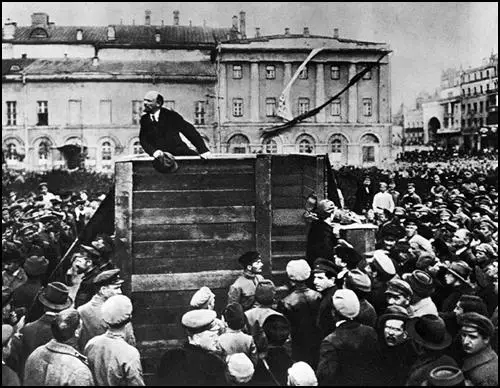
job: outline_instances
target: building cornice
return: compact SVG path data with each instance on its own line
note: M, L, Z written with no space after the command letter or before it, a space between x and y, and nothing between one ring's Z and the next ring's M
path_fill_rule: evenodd
M24 82L125 82L144 82L173 81L181 83L209 83L216 82L217 78L216 76L192 76L188 77L180 75L179 76L171 75L148 74L142 75L104 74L83 74L73 73L71 74L61 74L39 75L32 74L24 76ZM7 75L2 77L2 82L11 83L23 82L23 77L20 73L15 75Z

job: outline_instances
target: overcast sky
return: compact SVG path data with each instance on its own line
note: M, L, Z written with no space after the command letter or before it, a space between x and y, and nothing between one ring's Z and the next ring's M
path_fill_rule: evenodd
M172 24L174 10L180 10L180 25L188 25L191 19L193 25L203 25L204 20L209 27L231 27L231 16L239 14L240 10L246 11L247 35L254 36L255 27L260 27L262 35L282 33L288 26L292 33L302 33L304 26L309 27L310 33L332 35L334 28L339 28L340 37L388 43L393 51L391 55L392 77L392 107L397 110L401 102L413 106L417 94L422 91L432 91L438 87L442 70L451 67L479 66L483 59L493 52L498 53L498 2L480 3L332 3L323 2L261 3L220 3L216 2L196 3L154 2L126 3L64 2L26 2L20 3L2 2L2 22L9 18L21 25L31 25L30 15L34 12L47 12L55 25L99 25L118 24L122 19L124 24L144 23L144 9L152 10L152 24L161 24L161 19L167 24Z

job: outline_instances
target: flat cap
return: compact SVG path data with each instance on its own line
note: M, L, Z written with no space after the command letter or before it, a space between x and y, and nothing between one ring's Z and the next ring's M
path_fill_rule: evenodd
M110 325L119 325L129 320L131 317L133 309L131 300L127 296L123 295L114 295L105 301L101 307L101 311L103 320Z
M358 290L367 293L371 292L371 286L372 286L370 278L367 274L356 268L347 272L346 279L346 285L349 289L354 290Z
M403 280L407 281L411 287L413 291L413 293L423 298L431 296L435 291L433 278L427 272L419 270L414 270L411 274L407 273L403 275Z
M471 327L477 329L480 334L486 337L492 338L495 329L493 324L490 319L478 313L474 312L468 312L458 316L458 323L460 327Z
M203 308L203 306L207 304L211 298L215 298L215 294L208 287L204 286L197 290L191 299L190 304L191 307L196 308Z
M81 247L84 251L88 253L92 256L97 258L101 256L100 252L94 248L94 247L82 244Z
M379 271L381 271L388 275L394 275L396 274L396 270L393 262L389 256L381 250L376 250L373 254L373 263Z
M120 278L120 269L110 269L112 270L107 270L100 273L96 276L93 282L96 287L99 288L103 286L112 285L110 284L118 285L123 284L124 280Z
M204 331L213 329L218 331L218 326L215 322L216 316L216 312L212 310L204 309L196 309L185 313L182 317L181 322L184 327L190 331L194 333L199 333Z
M256 251L248 251L239 257L238 262L245 268L249 265L261 258L260 253Z
M41 256L31 256L25 260L23 267L27 275L32 276L39 276L45 274L48 268L49 262L45 257Z
M405 322L410 319L409 314L407 309L401 306L397 305L389 305L386 309L382 315L380 315L378 322L378 328L382 328L386 321L391 319L398 320Z
M318 384L317 378L315 373L313 369L310 365L303 361L298 361L293 364L288 370L288 376L292 386L317 386Z
M337 275L339 271L337 267L332 261L322 258L318 258L314 261L313 268L313 273L323 272L331 276L332 277Z
M332 298L334 309L345 318L353 319L358 316L360 309L360 303L358 298L356 294L352 290L346 289L338 289L334 294Z
M387 284L387 288L385 292L385 294L399 295L403 295L405 297L409 299L413 296L413 291L409 283L403 280L399 279L391 279Z
M286 271L289 279L295 281L304 281L309 278L311 273L311 269L307 261L303 259L293 260L289 261L286 267Z
M234 381L239 384L244 384L249 382L252 378L255 370L252 362L245 353L234 353L227 356L226 361L227 369L229 374Z

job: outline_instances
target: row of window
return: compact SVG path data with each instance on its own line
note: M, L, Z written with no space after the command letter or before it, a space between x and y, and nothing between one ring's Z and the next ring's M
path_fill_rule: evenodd
M464 87L462 90L462 95L477 95L478 93L481 94L484 92L488 92L490 91L490 83L488 83L487 82L485 91L483 89L483 85L479 85L479 88L475 87L474 87L471 89L470 87L466 89ZM494 83L494 89L498 88L497 87L497 80L495 80Z
M480 117L481 118L467 119L468 120L462 119L461 124L462 122L462 127L465 128L467 123L467 127L482 127L486 122Z
M232 113L233 117L242 117L244 113L244 102L243 98L233 98L232 103ZM266 98L266 117L272 117L276 116L277 106L277 98ZM300 97L298 99L298 114L304 114L310 110L310 98ZM341 100L335 100L330 105L330 114L333 116L341 116ZM363 98L363 112L364 116L372 116L372 98Z
M479 102L479 106L478 104L477 102L467 104L467 112L470 113L475 113L477 112L482 113L487 111L489 103L488 99L485 105L483 101ZM465 104L462 104L462 110L465 114ZM478 111L478 105L479 109Z
M242 65L233 65L232 70L232 79L243 79L243 69ZM276 65L266 65L265 69L266 71L266 79L276 79ZM330 65L330 78L333 80L340 80L340 67L335 65ZM308 67L306 66L299 74L299 79L308 79ZM370 70L364 75L362 79L366 80L370 80L372 76Z
M68 105L69 112L68 125L77 125L82 123L81 114L82 111L81 100L69 100ZM112 100L100 100L99 105L99 123L104 124L112 124ZM41 126L45 126L49 125L49 112L48 101L37 101L37 125ZM7 123L8 126L17 126L17 101L6 101ZM197 125L205 125L205 101L195 101L195 114L194 123ZM139 124L141 115L143 114L143 100L132 100L132 124ZM175 101L168 100L163 105L168 109L175 110Z
M475 72L470 74L463 74L464 82L477 81L475 80L485 79L490 77L490 70L487 69L487 70ZM494 72L493 70L492 76L494 76Z

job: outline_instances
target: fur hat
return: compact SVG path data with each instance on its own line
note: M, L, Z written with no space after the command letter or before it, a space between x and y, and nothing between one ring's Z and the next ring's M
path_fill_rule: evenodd
M338 289L334 294L332 298L334 308L338 313L344 317L349 319L353 319L357 317L359 313L360 309L360 305L359 300L356 294L352 290L346 289Z
M231 303L223 310L223 316L228 325L229 328L235 330L239 330L243 328L247 322L243 307L238 303Z
M289 261L286 267L286 271L289 279L293 281L304 281L309 278L311 273L311 269L307 261L303 259L293 260Z
M203 308L207 303L210 299L215 297L215 294L208 287L204 286L197 291L195 293L192 298L190 302L190 306L194 308Z

